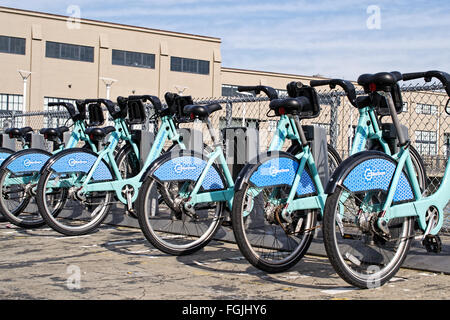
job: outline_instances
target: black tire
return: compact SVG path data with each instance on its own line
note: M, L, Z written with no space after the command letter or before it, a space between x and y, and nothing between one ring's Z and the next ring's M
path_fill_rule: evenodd
M272 206L273 210L270 212L271 206L267 195L273 196L274 189L278 189L277 193L287 196L291 189L291 185L260 188L262 196L259 200L250 194L247 197L247 192L250 186L250 183L244 183L242 188L235 193L232 214L232 225L235 238L241 252L248 261L255 267L269 273L274 273L283 272L293 267L306 253L310 245L313 238L317 219L318 210L306 210L296 211L292 213L292 223L285 222L278 215L278 219L273 217L279 208ZM244 212L248 203L252 203L253 209L245 218ZM258 163L251 172L254 172L259 165ZM305 167L305 171L309 174L309 169ZM256 201L260 201L259 210ZM251 176L249 176L247 181L249 181Z
M51 178L54 180L60 178L64 179L67 174L59 174L52 170L53 161L49 160L42 170L42 173L37 186L36 195L36 200L39 211L48 226L60 233L69 236L75 236L87 234L97 229L107 216L110 209L113 196L113 192L96 192L91 195L86 196L86 198L93 199L102 199L95 203L85 203L74 195L70 196L69 188L67 191L68 195L66 198L65 208L66 214L61 214L57 216L52 215L51 210L51 193L49 200L47 197L47 186ZM73 148L59 153L55 157L61 157L72 152L81 152L90 153L97 158L97 154L80 149ZM83 209L90 210L93 205L97 205L91 214L85 212ZM104 162L111 175L114 176L112 171L108 164ZM82 222L86 221L88 217L92 218L94 218L85 224L81 225ZM73 175L83 175L83 173L74 172ZM68 218L67 214L72 214ZM60 188L64 190L67 188Z
M407 256L414 234L414 217L409 217L391 219L386 226L389 231L389 238L379 227L377 223L381 213L381 209L387 197L387 192L382 189L365 190L365 185L359 185L353 189L362 191L352 191L344 187L346 179L360 163L370 160L388 160L395 165L395 161L390 157L382 153L376 155L365 152L343 162L342 170L338 169L337 172L344 172L342 176L335 177L335 181L343 181L342 185L338 184L333 193L328 196L324 209L323 230L324 244L329 259L335 270L343 280L354 286L361 288L372 288L381 286L394 276ZM409 179L404 170L405 178ZM382 187L377 184L376 188Z
M145 178L141 187L137 201L137 210L139 225L147 240L154 246L163 252L173 255L186 255L191 254L201 249L209 243L214 236L221 225L223 218L224 202L206 203L198 204L191 209L196 212L193 214L188 214L180 210L177 211L171 210L169 206L165 207L160 204L157 213L153 208L157 203L156 199L151 196L152 192L159 189L157 185L161 183L150 175ZM173 186L182 186L188 190L196 183L193 181L186 181L182 183L174 183ZM226 181L221 172L214 164L213 166L218 172L224 186L226 186ZM185 152L190 152L188 151L179 152L180 157Z
M337 151L332 145L328 144L327 145L328 158L329 172L329 177L331 177L331 176L336 169L340 164L342 161L342 159Z
M411 145L409 147L410 151L411 159L413 163L415 171L416 171L417 175L418 182L422 193L427 192L428 184L428 179L427 177L425 165L418 151Z

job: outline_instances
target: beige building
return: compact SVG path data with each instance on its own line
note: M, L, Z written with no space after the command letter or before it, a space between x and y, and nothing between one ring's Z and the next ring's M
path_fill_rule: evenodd
M235 95L237 85L266 85L276 88L283 94L289 81L303 81L307 83L314 77L281 73L237 69L221 67L221 39L212 37L159 30L84 19L76 21L65 16L0 7L0 66L2 73L0 80L0 111L14 110L18 112L47 110L47 101L92 98L109 98L113 100L119 95L144 94L158 95L161 99L166 91L177 92L201 98ZM401 117L402 122L409 127L410 136L424 156L447 156L450 136L450 118L442 115L447 95L423 92L404 94L406 111ZM266 117L267 103L242 103L233 105L233 121L237 124L251 125L252 120L268 133L272 132L277 121ZM337 148L345 156L351 136L351 123L357 124L358 112L342 99L337 116L338 127ZM319 118L307 121L330 129L331 108L325 105ZM225 110L215 115L215 120L224 122ZM25 99L24 94L24 81L22 76L26 78Z

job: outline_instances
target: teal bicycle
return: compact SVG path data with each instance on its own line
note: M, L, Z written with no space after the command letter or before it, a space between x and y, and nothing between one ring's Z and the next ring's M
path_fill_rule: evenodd
M68 148L74 148L80 141L85 143L84 147L97 152L97 145L91 141L86 133L88 124L86 121L86 112L87 102L79 99L76 103L76 110L72 103L58 102L49 103L49 106L61 106L65 107L69 114L69 119L65 122L72 121L73 128L69 139L65 145L63 137L64 133L70 130L68 126L63 126L56 128L44 128L39 131L47 142L53 143L53 152L51 153L43 149L31 148L25 148L17 152L13 152L2 163L0 167L0 212L9 222L23 228L33 228L41 226L45 223L38 212L33 200L35 193L36 185L39 178L39 171L42 166L52 155ZM95 104L89 104L90 125L97 125L103 121L103 114L99 105ZM16 128L6 130L11 137L24 139L24 134L33 130L29 127L20 129ZM63 201L60 206L55 208L54 214L57 215L62 208ZM64 197L64 194L54 195L54 202L58 197Z
M134 213L133 204L137 197L141 178L152 161L162 153L165 143L169 141L184 148L183 140L178 131L174 120L178 114L178 109L186 99L191 102L191 97L182 97L171 94L166 94L166 100L170 100L169 107L163 108L159 98L150 95L123 97L118 97L116 105L106 102L107 106L111 111L118 108L119 113L112 113L115 127L97 128L91 128L88 133L93 140L101 142L105 146L98 154L85 150L75 148L63 151L50 158L41 169L36 195L39 211L43 218L50 227L63 234L72 236L86 234L97 228L106 217L112 204L124 205L126 211ZM136 124L141 124L147 119L143 102L149 101L153 107L155 119L160 118L161 124L146 160L141 160L139 148L140 138L130 130L129 125ZM51 214L59 204L52 200L53 194L64 192L68 195L65 200L67 210L57 216ZM120 167L120 163L134 167L127 170L128 174L124 176ZM115 157L114 153L120 141L124 140L125 144ZM128 113L127 123L123 118ZM105 143L105 138L109 133L109 137Z
M26 149L30 148L31 139L29 135L30 132L33 131L31 127L25 127L23 128L7 128L4 132L4 134L7 134L11 140L12 139L17 140L21 145L22 149ZM0 165L7 158L11 155L15 153L15 151L9 148L1 147L0 148ZM3 136L0 137L3 139Z
M395 108L395 101L399 98L391 93L398 81L424 78L426 82L437 77L444 86L446 92L450 97L450 75L440 71L429 71L419 73L401 74L397 72L360 75L358 82L364 89L372 103L378 105L383 104L387 106L398 136L400 150L396 158L377 151L366 151L355 154L343 162L334 173L326 189L327 198L324 210L323 232L325 247L330 261L336 271L345 281L354 286L362 288L370 288L381 286L394 276L404 261L414 238L421 239L427 250L438 252L440 248L440 241L438 235L444 220L444 208L450 200L448 189L450 185L450 166L448 162L439 189L431 195L424 197L415 173L415 169L412 162L410 140L402 133ZM447 101L446 112L450 115L449 101ZM416 237L416 230L423 234Z
M146 238L157 248L166 253L176 255L183 255L192 253L204 247L210 241L221 225L226 211L231 211L235 190L235 184L226 161L221 141L213 129L209 116L222 108L219 104L212 104L207 106L199 105L189 105L184 107L184 113L199 122L206 123L212 140L213 150L200 152L189 150L173 151L162 156L153 162L148 171L142 178L143 184L139 192L139 196L136 207L140 226ZM290 112L307 105L311 117L317 116L319 110L318 97L313 88L297 88L294 82L288 85L288 92L292 98L285 100L279 100L277 93L274 89L266 86L243 86L238 88L239 91L254 91L257 95L262 91L269 97L271 110L281 111L276 131L269 148L274 154L283 147L286 140L292 141L291 151L296 149L302 136L303 132ZM155 204L151 200L151 193L154 189L170 182L174 188L174 204L178 207L174 210L160 210L156 214L154 208ZM330 158L337 155L336 151L330 153L329 149L334 150L330 145L327 150ZM338 155L333 161L339 163L340 159ZM290 157L294 155L287 153Z
M382 124L379 118L386 113L386 105L378 105L362 96L357 96L353 83L340 79L314 80L310 82L310 87L299 85L304 91L303 104L287 100L272 101L270 107L280 114L289 109L289 114L295 121L301 144L301 150L295 157L289 154L268 152L259 155L258 161L244 167L236 184L232 216L234 236L242 254L253 266L270 273L286 271L297 263L308 250L318 225L316 221L321 219L327 197L323 183L318 176L316 163L304 135L300 120L319 115L313 92L313 87L328 85L332 88L339 86L343 88L348 99L353 106L359 109L360 116L351 151L352 154L371 148L381 149L385 154L398 156L390 143L383 138L389 135L390 125ZM424 190L426 185L426 178L424 165L418 153L414 152L415 177L421 182L419 189ZM402 105L401 101L397 104L396 112L401 112ZM397 96L400 87L396 87L392 89Z

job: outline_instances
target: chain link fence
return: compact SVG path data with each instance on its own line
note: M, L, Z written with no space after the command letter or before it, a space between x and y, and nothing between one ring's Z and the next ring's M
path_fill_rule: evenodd
M444 109L448 99L441 85L435 83L427 84L418 83L413 85L405 85L401 87L403 102L403 111L399 116L400 123L408 128L408 134L412 144L420 154L424 162L428 179L427 195L435 192L440 185L450 153L450 117L446 114ZM269 116L269 100L264 96L241 95L213 98L194 99L195 103L202 104L220 103L223 109L213 113L210 120L213 126L221 134L222 129L233 127L244 127L257 129L259 133L259 143L260 151L266 150L275 132L278 118ZM321 107L321 112L318 118L303 120L301 124L310 125L317 125L326 129L328 142L335 148L343 159L348 158L359 117L358 110L350 104L343 91L317 88ZM71 125L66 111L59 111L19 113L12 112L0 112L0 129L15 126L29 126L38 132L41 127ZM450 232L450 206L447 205L443 231ZM158 127L156 122L147 120L140 128L155 131ZM206 144L210 144L211 138L203 125L203 138ZM387 116L380 119L383 124L392 120ZM192 128L192 123L180 124L180 127ZM284 151L289 147L289 143L284 146ZM151 108L147 108L149 114L152 114ZM104 125L111 125L110 120ZM357 94L364 94L361 90Z

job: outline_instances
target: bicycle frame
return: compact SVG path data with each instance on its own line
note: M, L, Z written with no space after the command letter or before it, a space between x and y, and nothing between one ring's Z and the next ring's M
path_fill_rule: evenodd
M94 192L114 191L117 197L122 203L127 204L129 200L121 194L122 189L127 185L131 186L135 191L131 198L131 203L137 199L138 193L137 191L142 184L140 181L142 176L153 161L161 154L164 145L167 139L178 143L183 150L185 148L178 133L172 118L168 116L164 116L159 130L149 154L146 159L140 172L135 176L131 178L123 179L121 175L118 167L115 161L113 152L121 138L129 141L133 147L133 149L139 159L139 151L135 143L131 139L131 135L125 125L123 131L119 134L115 130L111 135L108 141L106 148L99 153L97 159L93 165L81 186L81 190L85 193ZM105 157L112 168L115 180L104 182L99 182L89 183L96 169L100 163Z
M207 155L209 159L200 176L196 182L194 189L189 193L190 200L186 203L193 206L196 204L206 202L222 202L226 201L229 209L231 210L234 196L234 182L224 156L223 150L221 145L217 145L213 151ZM276 151L281 150L286 139L296 140L300 141L299 136L294 120L286 115L281 115L276 130L268 151ZM219 165L222 169L228 187L223 190L204 192L198 195L198 192L210 168L217 159L219 160ZM207 128L210 128L209 123Z
M391 156L391 151L388 145L382 136L382 131L379 127L375 111L373 107L368 106L363 108L358 109L359 113L359 118L354 137L351 150L350 155L352 155L365 150L366 142L369 140L378 140L383 148L383 152Z

